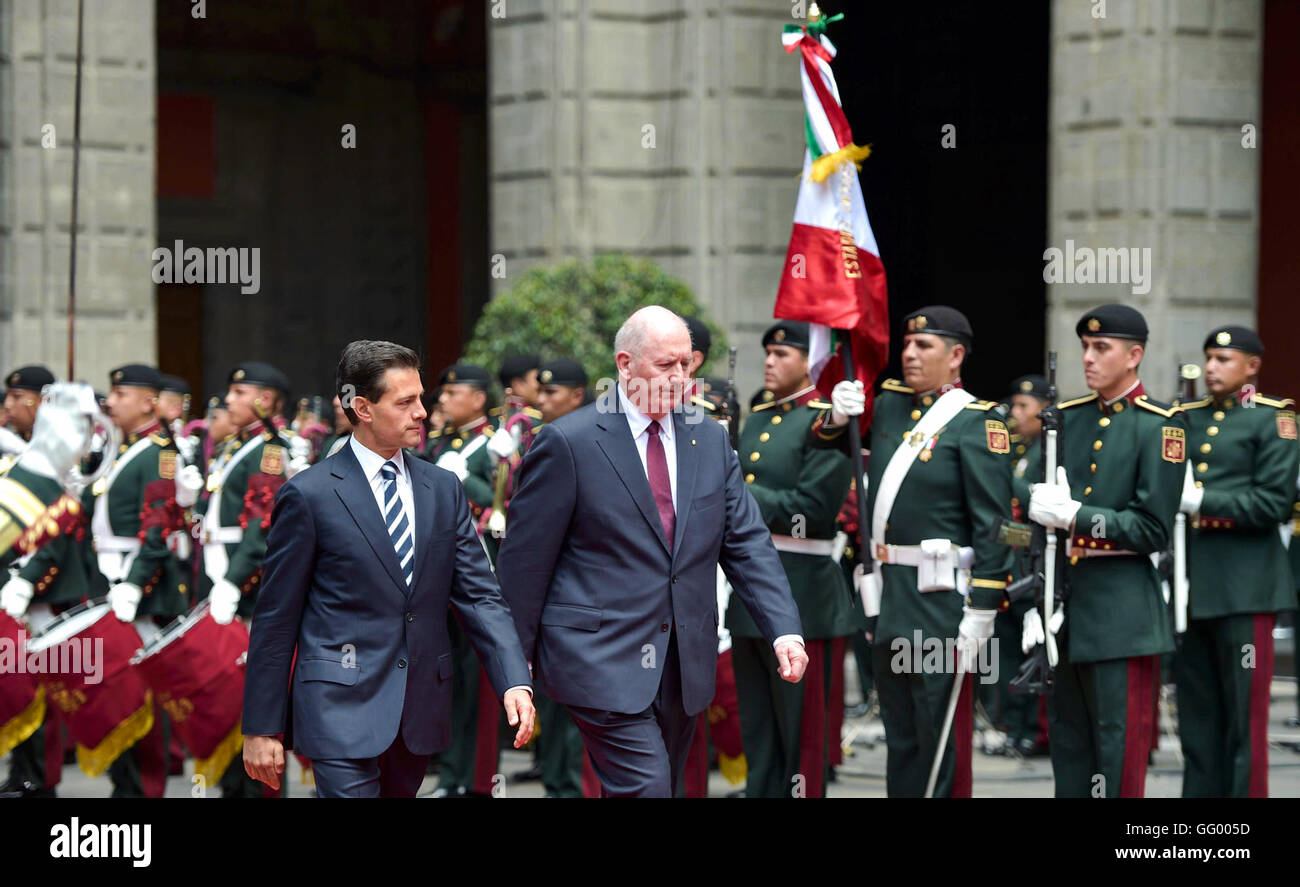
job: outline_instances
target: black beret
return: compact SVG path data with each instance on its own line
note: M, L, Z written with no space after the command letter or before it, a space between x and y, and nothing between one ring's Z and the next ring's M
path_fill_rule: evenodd
M38 365L29 365L17 369L10 373L6 379L7 388L33 391L39 393L45 385L54 383L54 376L46 367Z
M226 409L225 396L218 394L213 394L207 399L206 406L206 410L219 409Z
M1263 355L1264 347L1259 335L1253 330L1243 326L1229 325L1216 328L1207 335L1203 345L1203 351L1212 348L1226 348L1238 350L1255 355Z
M183 378L173 375L161 374L161 391L177 393L184 395L191 395L191 390L187 382Z
M500 367L499 379L503 388L510 386L512 380L516 378L526 376L529 371L540 368L540 357L536 354L527 354L523 355L514 355L505 359Z
M554 385L575 388L588 386L588 376L582 364L575 360L567 358L560 358L541 364L538 378L540 385Z
M490 386L490 375L486 369L476 365L465 363L456 363L444 369L439 379L439 385L456 384L470 384L485 390Z
M1087 335L1103 337L1131 339L1144 342L1148 339L1148 327L1143 315L1135 309L1123 304L1106 304L1093 309L1082 316L1076 325L1076 334L1080 337Z
M143 387L157 390L161 390L163 377L155 367L142 364L128 364L112 370L109 374L111 386L122 386Z
M689 330L692 350L701 352L707 360L711 347L711 334L706 324L697 317L685 315L681 315Z
M227 384L245 384L275 389L287 395L290 386L287 377L277 368L267 363L255 361L248 361L235 366L228 377Z
M968 352L972 350L973 342L973 333L971 325L963 313L948 306L934 305L920 308L903 317L904 333L926 333L956 339L965 346Z
M780 320L768 328L763 335L761 344L765 347L771 344L786 345L806 351L809 349L810 328L809 323L802 321Z
M1030 395L1046 401L1049 397L1048 388L1048 381L1044 376L1036 374L1030 374L1018 378L1012 383L1011 396L1023 394Z

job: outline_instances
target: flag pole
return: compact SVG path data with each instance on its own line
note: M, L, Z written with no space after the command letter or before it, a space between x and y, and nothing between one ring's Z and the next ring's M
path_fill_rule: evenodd
M74 120L71 207L70 252L67 331L68 381L75 381L75 365L74 356L75 338L74 333L77 231L78 223L78 192L82 79L84 0L78 0L77 41L75 69Z
M858 417L850 415L848 425L849 443L855 482L860 541L862 549L870 548L870 526L867 521L867 500L864 482L864 469L860 423ZM850 339L847 331L841 331L842 362L845 374L845 380L851 382L856 379ZM863 564L868 564L870 560L865 551L859 551Z

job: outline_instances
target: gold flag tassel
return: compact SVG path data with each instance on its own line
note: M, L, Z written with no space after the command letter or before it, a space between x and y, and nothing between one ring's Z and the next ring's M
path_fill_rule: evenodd
M76 747L78 763L83 772L91 778L96 778L104 773L112 762L139 740L149 733L154 724L153 700L152 693L147 691L144 704L121 722L93 749L78 743Z
M33 700L18 714L0 726L0 758L5 755L36 732L44 720L46 706L43 686L38 686Z
M729 784L736 785L743 784L747 777L747 760L743 753L734 758L718 751L718 763L720 772Z
M242 749L243 744L242 723L241 719L207 758L195 759L194 774L202 777L209 786L216 784L223 775L233 759Z
M861 162L870 156L871 150L870 145L860 146L851 143L836 151L821 155L813 161L810 180L819 183L823 182L837 169L845 162L853 162L857 169L861 170Z

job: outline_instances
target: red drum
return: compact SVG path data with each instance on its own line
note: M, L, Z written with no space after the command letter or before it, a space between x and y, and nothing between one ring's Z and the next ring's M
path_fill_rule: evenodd
M222 626L210 618L208 601L204 601L193 611L175 620L155 639L141 650L133 662L160 705L169 715L175 732L195 758L195 773L204 777L209 785L215 784L242 747L241 719L244 681L244 665L249 645L249 634L241 621L237 620Z
M33 734L40 727L45 715L45 699L44 690L34 677L25 668L25 648L26 634L23 626L0 609L0 758Z
M130 659L140 646L140 637L132 624L117 620L108 604L100 600L83 603L66 611L26 644L26 666L44 687L48 704L57 705L68 725L69 733L77 744L78 763L88 776L98 777L120 755L153 729L152 698L142 678L130 666Z

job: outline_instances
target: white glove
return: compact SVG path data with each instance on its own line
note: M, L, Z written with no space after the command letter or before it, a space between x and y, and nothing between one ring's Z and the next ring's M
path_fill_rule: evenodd
M1037 645L1045 643L1046 637L1044 633L1042 620L1037 608L1032 608L1023 616L1021 645L1023 653L1028 654ZM1055 609L1050 624L1051 635L1055 636L1059 631L1064 619L1064 611L1060 609Z
M183 462L189 465L194 465L197 461L197 455L199 451L199 439L195 436L179 436L174 438L178 451Z
M883 589L879 569L868 574L863 564L859 563L854 568L854 583L864 607L864 614L868 617L879 616Z
M290 479L300 472L312 466L307 458L300 458L295 456L290 459L285 467L285 472L286 478Z
M202 474L196 465L191 464L185 466L178 472L175 483L176 491L176 503L182 508L190 508L197 502L198 494L203 485Z
M985 610L963 607L963 617L958 628L958 642L959 668L962 673L975 673L979 651L993 634L997 610Z
M0 453L9 454L20 454L27 448L28 443L10 429L5 427L0 427Z
M849 417L860 416L865 410L865 395L862 382L843 380L835 385L832 391L832 410L829 425L838 426L847 424Z
M210 610L213 618L218 624L225 625L233 621L242 595L239 588L224 578L215 583L209 596Z
M1180 505L1180 512L1190 515L1197 514L1200 510L1204 494L1204 489L1196 486L1193 475L1192 466L1188 462Z
M492 435L486 445L488 451L499 459L508 459L516 452L517 443L512 434L500 431Z
M1067 475L1064 466L1058 466L1056 483L1049 482L1030 485L1031 495L1028 512L1030 519L1045 527L1053 529L1069 530L1082 503L1072 499Z
M109 590L107 600L118 619L123 622L132 622L135 618L139 603L142 597L142 591L139 586L128 582L120 582Z
M15 619L20 619L25 615L34 593L34 586L27 580L15 575L10 578L3 587L0 587L0 609L4 610Z
M310 462L311 453L312 447L309 439L299 435L295 435L290 440L290 444L289 448L291 461L296 460L301 460L305 462Z
M435 463L436 466L449 471L456 475L459 480L464 481L468 474L467 461L463 455L457 452L452 451L442 454Z

